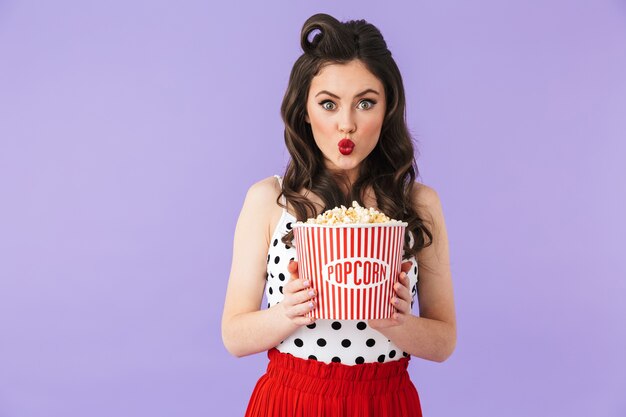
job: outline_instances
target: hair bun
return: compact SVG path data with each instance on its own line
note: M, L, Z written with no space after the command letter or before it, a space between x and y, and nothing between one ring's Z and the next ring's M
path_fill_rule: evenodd
M336 18L324 13L319 13L312 16L305 21L301 33L301 46L303 51L308 54L320 55L316 51L321 41L325 41L329 38L341 36L342 32L341 22L339 22ZM318 29L319 33L314 34L313 38L309 40L310 34Z

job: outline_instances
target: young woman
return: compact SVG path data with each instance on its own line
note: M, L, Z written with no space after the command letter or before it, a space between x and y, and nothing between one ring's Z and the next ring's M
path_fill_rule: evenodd
M407 372L410 356L443 363L452 353L456 343L456 323L446 230L440 202L436 190L414 181L418 172L411 138L405 120L405 97L401 75L379 30L364 20L341 22L326 14L316 14L305 22L301 34L303 53L294 64L281 108L285 129L285 142L291 157L283 178L277 175L259 181L248 190L235 231L233 258L222 321L222 337L228 351L239 357L268 350L269 362L267 372L257 383L247 408L246 416L422 416L418 393ZM396 309L392 318L380 320L360 321L311 319L305 315L316 306L316 295L307 281L299 278L291 225L341 205L350 207L353 200L365 207L373 207L390 217L407 222L402 269L391 302ZM419 316L412 314L413 301L418 296ZM260 308L264 290L268 301L267 308ZM317 30L317 34L309 41L309 35Z

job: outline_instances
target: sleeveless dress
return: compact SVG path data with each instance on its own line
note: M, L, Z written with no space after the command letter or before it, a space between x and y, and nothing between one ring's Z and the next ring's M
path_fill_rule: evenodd
M246 412L245 417L312 417L351 416L366 417L385 416L422 417L421 406L417 390L410 379L407 369L410 356L379 332L371 328L363 321L317 319L313 324L301 327L277 346L268 351L269 362L266 373L259 379L252 393ZM289 279L287 265L291 259L297 260L295 249L282 243L280 239L289 231L296 218L284 208L281 218L272 236L268 252L265 294L268 300L267 309L283 300L283 287ZM408 274L414 299L417 291L417 259L411 257L412 266ZM282 188L282 177L275 176ZM414 241L411 235L410 244Z
M317 319L314 323L300 328L275 348L281 352L305 359L312 359L327 363L336 362L351 365L373 362L385 362L397 360L408 355L378 331L371 329L365 321ZM290 277L286 267L291 259L296 260L296 249L282 243L281 238L291 230L291 224L298 220L283 207L283 212L271 239L267 260L267 268L265 294L268 301L268 308L282 301L283 297L282 289ZM417 279L418 266L414 256L408 259L412 264L408 274L413 299L417 293ZM279 183L282 188L282 177L275 175ZM285 204L285 199L282 195L281 203ZM411 236L410 245L414 242Z

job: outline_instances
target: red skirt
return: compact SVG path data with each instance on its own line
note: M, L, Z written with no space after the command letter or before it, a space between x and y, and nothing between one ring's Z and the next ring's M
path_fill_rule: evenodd
M339 416L362 417L422 417L421 407L418 393L407 372L409 358L404 357L399 360L385 363L368 363L350 366L339 363L327 364L321 361L300 359L290 354L283 353L274 348L268 351L269 362L266 373L257 382L247 408L246 417L331 417Z

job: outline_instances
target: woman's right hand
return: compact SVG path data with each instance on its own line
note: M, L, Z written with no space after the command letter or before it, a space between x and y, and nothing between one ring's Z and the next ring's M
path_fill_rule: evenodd
M315 299L316 294L315 290L311 288L309 281L299 278L297 261L291 261L288 266L288 271L290 274L290 281L284 286L283 290L284 298L278 305L282 306L285 315L295 324L299 326L310 324L316 320L312 317L305 316L316 307Z

